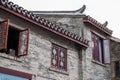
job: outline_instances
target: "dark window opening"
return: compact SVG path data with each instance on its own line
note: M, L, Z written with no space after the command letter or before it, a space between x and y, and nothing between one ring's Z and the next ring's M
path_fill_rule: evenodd
M116 77L119 77L120 79L120 62L118 61L116 61L115 64L115 73Z
M27 28L23 30L18 29L14 27L9 26L9 20L4 20L6 21L1 21L0 24L0 51L1 53L5 53L15 56L19 57L24 56L28 54L28 49L29 37L29 33L30 29L28 28Z
M8 54L12 54L17 56L18 49L19 39L19 31L13 28L9 27L8 36L7 48L7 52Z
M7 43L7 48L0 51L1 52L5 52L6 54L10 54L16 56L17 56L18 51L19 37L19 31L17 29L10 27L9 26L8 35L7 40L8 38Z

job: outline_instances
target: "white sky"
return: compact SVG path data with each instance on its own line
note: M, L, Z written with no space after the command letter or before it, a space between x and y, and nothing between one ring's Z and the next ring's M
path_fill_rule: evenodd
M119 38L120 38L120 23L119 25L120 21L119 22L120 14L120 0L114 0L116 1L112 0L8 0L11 1L19 5L20 6L21 6L28 10L32 10L45 11L62 10L76 10L80 8L85 4L87 8L86 9L84 13L87 15L89 15L94 18L101 23L104 23L105 21L109 21L107 22L109 23L107 27L112 30L113 30L113 36Z

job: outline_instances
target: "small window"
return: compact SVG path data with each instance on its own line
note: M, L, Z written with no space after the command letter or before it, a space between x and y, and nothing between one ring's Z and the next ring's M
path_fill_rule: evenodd
M116 61L115 64L115 76L119 78L120 78L120 62L118 61Z
M51 56L52 60L51 58L51 64L53 68L65 71L67 71L67 49L63 47L59 46L55 44L52 44L52 58Z
M110 63L110 53L109 48L110 44L109 46L109 40L105 40L97 35L93 33L92 32L92 36L93 48L93 58L94 60L104 64L105 63Z
M94 45L93 48L93 59L96 61L100 61L98 62L104 63L104 59L103 55L104 57L103 52L103 39L98 36L94 34L92 34L92 40Z
M29 33L29 29L21 30L15 28L8 25L8 21L3 21L5 22L1 22L0 27L0 52L6 52L8 54L19 57L22 56L27 55L28 49L28 45Z

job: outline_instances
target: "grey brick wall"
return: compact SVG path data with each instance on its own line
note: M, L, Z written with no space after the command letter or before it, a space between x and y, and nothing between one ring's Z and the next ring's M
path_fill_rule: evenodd
M0 20L3 20L9 18L10 20L10 25L16 27L16 28L25 29L27 27L28 27L32 30L30 30L29 47L28 52L28 56L25 56L18 58L12 56L6 55L8 54L2 53L0 55L0 66L3 67L10 69L11 69L24 72L29 73L33 75L33 80L80 80L81 76L80 78L81 73L80 66L81 66L80 61L81 63L80 58L78 54L82 54L80 52L81 49L75 48L77 47L74 43L52 33L38 27L31 23L29 23L23 20L8 13L5 14L4 10L1 14L0 12ZM55 43L66 48L67 48L67 72L64 72L59 70L55 70L51 68L51 51L52 43Z
M89 47L86 49L82 49L81 54L82 52L81 57L82 55L81 60L83 61L79 63L81 63L81 71L82 73L81 80L110 80L110 72L111 74L110 65L108 64L104 64L97 62L92 59L92 44L91 35L91 31L95 32L96 34L105 39L108 37L103 33L92 27L84 24L82 20L83 19L79 17L81 16L77 17L73 17L67 16L68 17L64 16L66 17L60 16L47 16L43 15L43 17L49 20L60 22L64 24L72 25L75 27L70 31L74 31L74 29L76 33L88 40L89 40ZM69 31L69 28L68 29Z
M74 32L79 35L82 36L90 41L90 46L86 49L84 49L81 47L76 46L74 43L57 35L47 31L31 23L27 22L20 18L5 12L1 10L0 15L0 20L6 19L9 18L10 20L10 25L21 29L26 29L24 28L28 27L31 29L30 34L28 56L26 56L19 58L14 57L3 53L0 54L0 66L3 67L11 69L29 73L33 74L33 80L110 80L110 66L108 65L101 64L92 60L92 56L91 37L91 28L83 24L82 19L78 17L79 18L65 18L63 17L59 19L60 18L51 18L58 22L60 22L69 26L75 26L71 28L64 27L67 29ZM66 48L67 48L67 64L68 68L67 72L63 72L58 70L55 70L51 68L51 43L55 43ZM101 33L99 31L93 30L97 33L103 36L103 37L107 37Z

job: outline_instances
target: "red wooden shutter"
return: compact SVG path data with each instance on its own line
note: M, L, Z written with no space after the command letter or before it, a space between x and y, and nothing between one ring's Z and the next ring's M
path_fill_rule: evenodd
M22 30L19 34L19 39L18 52L17 56L19 56L17 57L23 56L28 54L28 50L29 36L29 30L31 29L28 28L24 30Z
M95 37L93 33L92 36L92 56L95 61L95 55L96 57L95 50Z
M60 61L59 62L60 67L59 65L60 69L62 69L66 71L67 71L67 51L66 53L67 50L61 47L60 49L59 58Z
M104 47L104 62L106 63L110 63L110 41L108 40L103 40L104 45L103 43Z
M52 67L58 68L58 47L56 45L52 44L52 57L51 61Z
M4 20L6 21L1 21L0 24L0 50L5 49L6 49L7 45L7 41L8 33L8 29L9 25L8 27L9 21L10 20Z

